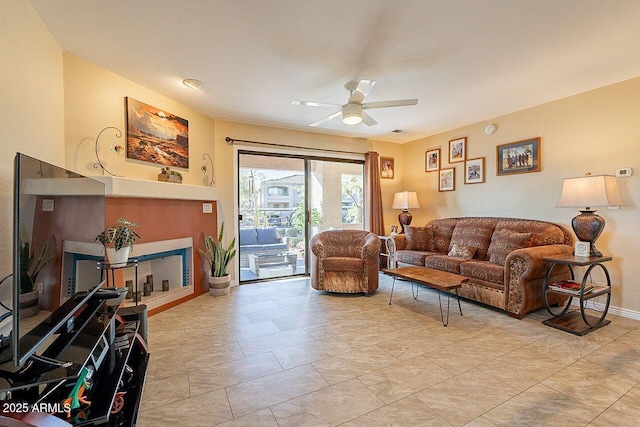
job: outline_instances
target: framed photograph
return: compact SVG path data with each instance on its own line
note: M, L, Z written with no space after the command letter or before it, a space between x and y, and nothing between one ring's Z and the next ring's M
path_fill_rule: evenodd
M574 255L577 257L588 257L590 256L591 246L590 242L588 242L578 241L574 243Z
M380 157L380 165L381 171L380 169L381 178L386 179L394 179L394 159L387 157Z
M466 160L466 137L462 137L464 138L460 138L453 140L449 141L449 163L462 162Z
M497 175L499 176L516 174L521 173L539 172L541 169L540 152L541 146L539 137L500 145L497 146Z
M485 183L485 158L483 157L481 158L470 159L465 162L465 184L470 184Z
M425 172L438 171L440 168L440 152L441 152L440 148L429 150L425 152Z
M440 192L449 191L455 191L455 168L447 168L439 170L439 185L438 189Z
M189 169L189 132L187 120L126 96L127 139L126 146L127 158L164 165Z

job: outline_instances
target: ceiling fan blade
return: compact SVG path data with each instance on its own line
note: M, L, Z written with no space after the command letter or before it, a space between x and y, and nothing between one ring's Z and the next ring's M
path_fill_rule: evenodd
M415 105L418 103L418 99L407 99L403 100L385 101L377 102L373 102L362 104L362 109L382 108L391 107L406 106Z
M340 110L313 123L308 126L310 126L315 127L325 123L326 122L340 115L341 115L342 111Z
M325 103L321 102L307 101L292 101L291 104L294 105L308 106L315 107L341 107L341 105L339 104Z
M365 98L371 90L375 84L376 81L363 79L358 83L356 87L353 91L348 101L350 103L361 104Z
M377 124L377 123L370 115L363 111L362 114L363 123L364 123L368 126L372 126Z
M361 91L364 93L365 97L368 95L375 85L376 84L375 80L361 80L358 86L357 90Z

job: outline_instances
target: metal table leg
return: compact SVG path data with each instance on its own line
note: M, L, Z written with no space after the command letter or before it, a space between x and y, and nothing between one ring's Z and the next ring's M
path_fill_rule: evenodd
M395 275L393 278L392 288L389 301L389 305L393 304L391 303L393 295L396 279Z
M450 305L450 298L451 294L447 291L447 304L446 321L443 313L441 299L441 292L442 291L438 290L438 296L441 316L441 320L444 327L448 326L449 319ZM462 317L461 303L460 305L459 295L457 289L455 289L456 293L457 300L459 308L460 314Z

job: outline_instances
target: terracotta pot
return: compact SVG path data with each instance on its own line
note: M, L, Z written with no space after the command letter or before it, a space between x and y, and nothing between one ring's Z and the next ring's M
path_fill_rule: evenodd
M106 248L107 250L107 258L111 266L122 266L126 265L129 257L130 247L126 246L117 251L111 247Z
M209 287L209 291L211 296L223 296L228 294L230 289L230 275L226 275L221 277L215 277L209 276L208 279Z
M31 317L38 313L39 310L38 305L39 294L37 289L29 293L19 294L19 304L20 308L19 313L19 318L21 319Z

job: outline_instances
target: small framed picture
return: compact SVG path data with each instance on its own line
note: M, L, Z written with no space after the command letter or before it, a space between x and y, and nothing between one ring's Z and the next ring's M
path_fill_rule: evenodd
M439 170L439 185L438 189L440 192L449 191L455 191L455 168L447 168Z
M394 159L389 157L380 157L381 178L386 179L394 179Z
M470 184L485 183L485 158L483 157L481 158L470 159L465 162L465 184Z
M539 172L541 170L540 143L540 137L536 138L499 145L497 147L497 175L499 176L523 173Z
M441 153L440 147L436 149L428 150L425 154L425 172L438 171L440 168L440 151Z
M574 245L574 255L577 257L589 257L590 255L590 242L576 241Z
M449 141L449 163L461 162L465 161L466 157L466 137L462 137L464 138L460 138L453 140Z

